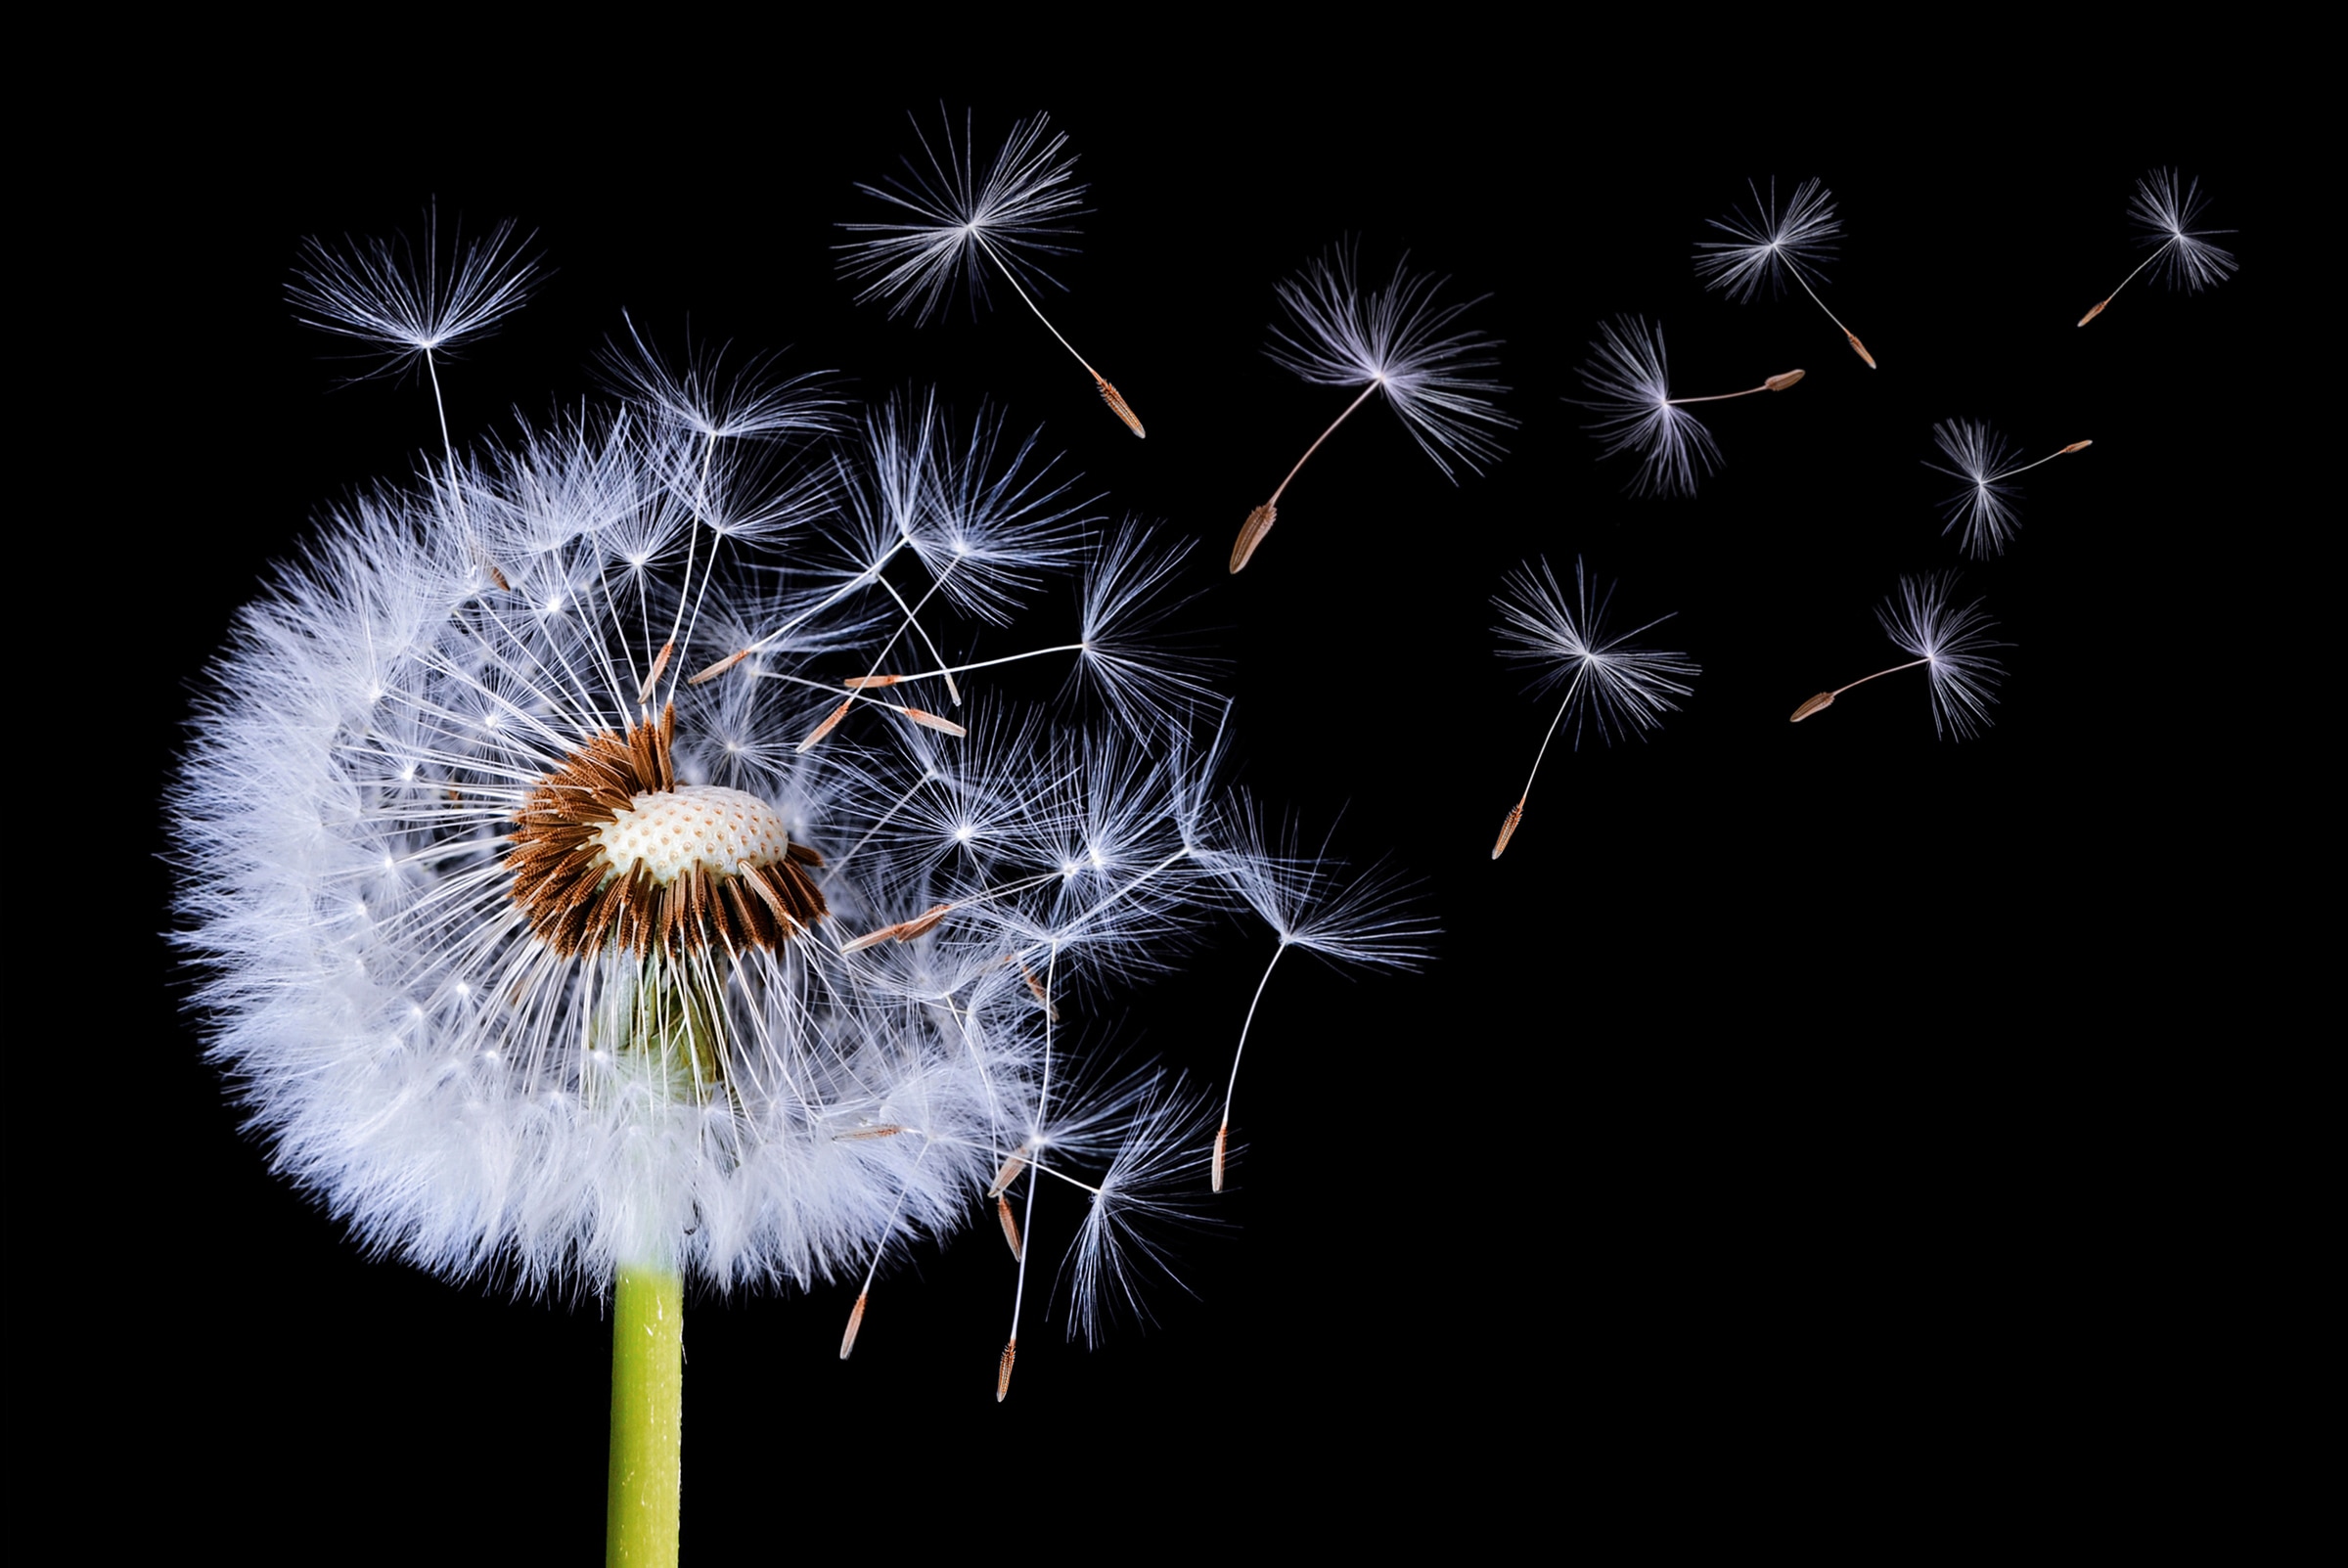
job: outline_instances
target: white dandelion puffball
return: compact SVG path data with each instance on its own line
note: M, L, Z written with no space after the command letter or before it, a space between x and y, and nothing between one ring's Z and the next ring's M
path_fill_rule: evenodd
M707 408L688 419L650 396L616 416L574 416L468 463L452 457L418 487L346 504L243 615L211 674L173 796L185 949L200 963L210 1047L284 1172L320 1196L373 1251L523 1289L602 1285L620 1265L665 1267L719 1285L812 1282L969 1218L1009 1157L1045 1176L1089 1170L1079 1283L1120 1280L1137 1209L1190 1129L1171 1084L1085 1073L1057 1009L1100 975L1149 966L1144 948L1232 899L1200 842L1211 817L1178 713L1196 680L1147 653L1164 564L1132 528L1095 549L1084 661L1147 739L1025 717L943 677L951 601L1002 621L1036 577L1083 565L1085 531L1044 465L982 420L969 443L925 400L890 408L778 495Z

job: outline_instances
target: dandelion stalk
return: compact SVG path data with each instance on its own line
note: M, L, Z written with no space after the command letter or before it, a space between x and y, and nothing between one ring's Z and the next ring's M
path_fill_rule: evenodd
M648 1266L624 1266L617 1271L614 1294L612 1381L606 1555L608 1568L673 1568L679 1557L683 1278L673 1271Z

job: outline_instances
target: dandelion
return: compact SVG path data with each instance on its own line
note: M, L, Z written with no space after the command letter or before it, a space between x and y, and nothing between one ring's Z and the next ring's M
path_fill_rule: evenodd
M1767 198L1748 180L1753 208L1737 207L1727 217L1708 221L1710 228L1731 236L1730 240L1698 242L1695 252L1695 271L1707 289L1719 289L1738 301L1751 300L1765 284L1775 294L1783 291L1784 278L1791 277L1846 337L1853 350L1872 370L1877 363L1862 341L1823 303L1811 282L1810 273L1823 277L1822 263L1833 255L1841 230L1829 193L1817 178L1803 181L1785 207L1779 208L1774 176Z
M1935 442L1954 467L1926 462L1934 470L1964 481L1965 487L1942 505L1948 520L1943 533L1960 530L1963 553L1977 559L2001 552L2018 525L2013 487L2008 481L2055 458L2091 447L2092 440L2079 440L2032 463L2015 465L2016 450L1983 423L1951 420L1932 426Z
M2008 646L1989 637L1996 625L1977 599L1958 608L1953 603L1958 581L1954 571L1902 578L1896 591L1877 609L1878 620L1894 645L1912 655L1912 659L1809 698L1790 715L1796 724L1830 705L1841 694L1877 677L1920 666L1926 668L1936 735L1964 740L1993 722L1987 710L1996 700L1993 690L2003 681L2003 665L1991 650Z
M1455 323L1481 298L1440 305L1436 297L1449 280L1409 272L1406 254L1383 290L1364 291L1356 282L1356 256L1351 246L1341 246L1276 287L1276 297L1288 314L1288 326L1275 325L1268 352L1275 362L1314 385L1361 388L1356 397L1308 447L1268 500L1249 514L1234 545L1229 569L1235 574L1245 566L1276 520L1278 500L1313 453L1374 391L1381 390L1414 438L1447 477L1457 482L1454 461L1477 473L1504 452L1492 432L1515 426L1493 402L1507 387L1483 373L1496 367L1497 340Z
M2176 170L2154 169L2139 180L2128 213L2139 230L2141 241L2155 247L2105 298L2087 311L2075 325L2083 327L2100 314L2126 286L2150 266L2172 286L2193 291L2222 282L2237 269L2233 253L2209 242L2206 236L2235 232L2231 230L2195 229L2207 200L2199 193L2197 180L2183 181Z
M1669 612L1619 634L1607 628L1614 586L1595 595L1582 561L1575 561L1575 594L1568 598L1544 559L1537 571L1529 563L1516 568L1493 602L1504 617L1498 629L1504 657L1536 665L1535 691L1565 685L1565 692L1541 745L1519 800L1508 813L1491 852L1495 861L1504 853L1522 819L1531 787L1550 744L1570 713L1575 746L1586 727L1607 741L1652 730L1691 689L1688 682L1701 671L1684 653L1640 648L1632 641L1671 617Z
M1001 1372L1007 1389L1043 1181L1074 1185L1095 1207L1079 1240L1088 1279L1115 1279L1136 1231L1166 1210L1155 1176L1199 1135L1165 1109L1169 1094L1091 1086L1069 1003L1169 963L1206 913L1233 903L1225 860L1205 865L1208 756L1171 715L1196 675L1154 679L1131 627L1156 613L1160 558L1130 525L1091 564L1113 580L1073 657L1111 649L1104 682L1150 733L986 708L965 726L899 697L943 686L951 659L871 686L894 650L947 640L939 606L1004 620L1029 577L1085 566L1054 467L985 418L964 427L924 397L889 404L821 463L759 460L780 434L803 442L835 422L808 383L740 383L636 352L615 370L625 406L571 414L342 506L242 616L213 668L172 799L185 950L200 963L210 1056L229 1073L277 1164L349 1225L366 1248L451 1277L614 1295L613 1560L674 1560L682 1282L794 1285L863 1276L841 1353L854 1347L881 1262L988 1211L1016 1217L1020 1282ZM819 715L846 706L822 747L793 745Z
M1381 865L1350 878L1324 849L1311 857L1300 853L1293 825L1274 843L1266 837L1258 811L1243 800L1232 810L1232 848L1218 860L1231 884L1273 931L1279 942L1255 989L1237 1043L1210 1163L1210 1189L1223 1191L1228 1162L1230 1126L1240 1062L1273 970L1291 949L1313 953L1332 963L1410 970L1424 963L1435 926L1406 902L1408 883Z
M909 215L896 221L844 223L842 229L877 236L843 246L842 273L866 281L857 301L889 297L892 317L910 308L926 323L963 282L974 305L985 297L986 260L1095 381L1104 402L1139 438L1146 429L1116 388L1081 356L1036 305L1031 290L1056 284L1037 258L1070 251L1068 219L1081 214L1084 187L1075 181L1064 134L1050 132L1048 114L1017 121L982 179L977 175L976 143L969 115L959 145L948 117L936 147L915 121L926 168L906 157L906 178L855 187Z
M1672 399L1661 330L1639 317L1623 317L1599 324L1600 336L1591 343L1594 354L1579 370L1588 394L1582 404L1601 416L1587 427L1602 444L1601 460L1626 450L1637 455L1640 465L1628 489L1635 495L1693 496L1700 478L1718 470L1721 456L1710 434L1686 405L1788 389L1805 378L1801 369L1771 376L1758 385L1739 392Z

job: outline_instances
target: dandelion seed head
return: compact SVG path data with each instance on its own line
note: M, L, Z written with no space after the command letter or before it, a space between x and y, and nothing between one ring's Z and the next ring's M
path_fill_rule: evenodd
M583 412L481 445L415 485L346 501L241 617L210 677L172 798L185 949L200 965L209 1044L282 1168L348 1223L368 1250L525 1290L603 1287L621 1264L655 1264L720 1286L812 1283L971 1219L1010 1126L1037 1123L1073 1158L1039 1090L1059 990L1165 966L1229 894L1192 864L1198 749L1178 734L1172 686L1130 635L1155 578L1108 591L1098 637L1117 651L1119 688L1152 726L1148 746L1075 711L973 721L948 736L861 697L820 748L797 741L906 630L908 610L968 571L1065 571L1077 559L1045 461L1009 442L900 403L894 442L869 426L817 466L784 449L820 436L828 417L756 413L779 461L757 461L740 402L682 407L644 355L623 410ZM1113 564L1157 560L1137 525L1118 536ZM958 511L968 552L921 548ZM848 953L846 935L886 928L906 938ZM743 527L739 518L787 516L821 526Z

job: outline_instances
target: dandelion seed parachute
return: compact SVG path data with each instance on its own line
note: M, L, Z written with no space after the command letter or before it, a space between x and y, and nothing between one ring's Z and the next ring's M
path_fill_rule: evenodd
M1501 612L1502 657L1535 666L1535 690L1567 688L1531 767L1523 793L1505 819L1490 857L1499 860L1521 824L1531 788L1550 744L1570 714L1575 746L1584 729L1594 730L1606 741L1654 729L1692 689L1688 683L1701 671L1686 654L1644 648L1633 641L1670 617L1668 613L1627 631L1613 632L1607 625L1614 589L1595 593L1582 561L1575 561L1575 594L1567 597L1545 559L1537 567L1525 563L1511 573L1493 604Z
M1639 458L1639 467L1628 488L1633 495L1693 496L1700 478L1718 470L1722 458L1704 426L1684 405L1786 391L1806 378L1802 369L1768 376L1760 384L1738 392L1682 398L1671 397L1666 354L1660 329L1640 317L1623 317L1601 323L1591 357L1579 369L1587 395L1579 403L1599 416L1587 428L1601 443L1601 460L1628 450Z
M894 221L842 223L849 232L875 236L842 246L841 273L865 284L857 300L888 298L892 317L912 308L924 324L950 298L958 282L967 288L973 308L986 297L987 261L1094 381L1104 402L1139 438L1146 428L1118 390L1078 353L1036 305L1034 293L1053 281L1038 258L1070 252L1074 232L1065 221L1081 214L1084 187L1073 179L1074 156L1066 153L1066 135L1050 131L1048 114L1016 122L982 179L977 172L975 138L968 115L959 143L948 117L935 147L915 121L926 167L907 157L904 177L855 188L907 215Z
M1988 710L1997 701L1993 692L2004 679L2004 666L1992 650L2009 646L1989 636L1996 626L1978 598L1961 606L1954 603L1959 579L1954 571L1905 577L1877 609L1878 622L1895 646L1914 656L1909 662L1887 668L1807 699L1790 716L1796 724L1830 706L1842 694L1875 679L1919 666L1925 668L1937 737L1969 739L1993 722Z
M1356 397L1314 441L1266 502L1251 511L1234 544L1229 569L1235 574L1246 565L1278 518L1277 501L1316 450L1375 391L1380 390L1419 445L1450 479L1457 480L1454 462L1477 474L1504 453L1495 434L1516 425L1494 401L1509 388L1485 373L1496 367L1498 342L1476 330L1454 325L1481 299L1437 304L1448 280L1411 272L1404 256L1384 289L1367 291L1358 284L1356 247L1347 243L1307 263L1300 273L1277 286L1276 296L1289 317L1287 326L1276 324L1268 353L1275 362L1312 384L1361 388Z
M2083 327L2101 313L2133 279L2150 267L2172 287L2194 292L2224 281L2238 268L2232 252L2210 242L2208 236L2235 232L2196 227L2207 202L2195 180L2186 180L2173 169L2154 169L2140 179L2127 211L2143 242L2155 247L2105 298L2089 309L2075 325Z
M1411 884L1382 864L1351 876L1327 851L1303 854L1292 823L1275 838L1267 833L1259 808L1242 796L1227 813L1229 853L1216 859L1220 872L1279 940L1259 981L1238 1038L1209 1163L1210 1189L1223 1191L1230 1153L1230 1125L1241 1060L1273 970L1291 949L1312 953L1329 963L1370 968L1417 969L1426 961L1437 926L1411 902Z
M1588 394L1584 404L1599 416L1589 428L1602 444L1601 459L1627 451L1637 456L1639 467L1629 487L1634 495L1693 496L1698 480L1719 469L1718 446L1695 416L1675 405L1670 395L1667 356L1660 329L1638 317L1625 317L1599 324L1599 336L1591 344L1594 357L1584 363L1580 374Z
M1752 209L1737 208L1726 218L1709 220L1709 227L1732 237L1727 241L1698 242L1694 269L1706 288L1721 290L1738 301L1751 300L1765 285L1774 292L1783 292L1784 278L1791 277L1846 337L1851 347L1872 370L1877 361L1859 338L1820 299L1810 279L1834 252L1841 230L1829 192L1816 178L1803 181L1784 208L1779 206L1774 176L1766 197L1748 180Z
M1959 532L1962 552L1975 560L2001 553L2017 529L2019 518L2012 479L2045 463L2092 445L2091 439L2074 442L2033 463L2016 464L2017 449L1982 422L1949 421L1933 426L1934 441L1951 466L1926 462L1926 466L1964 482L1965 487L1944 502L1945 532Z

